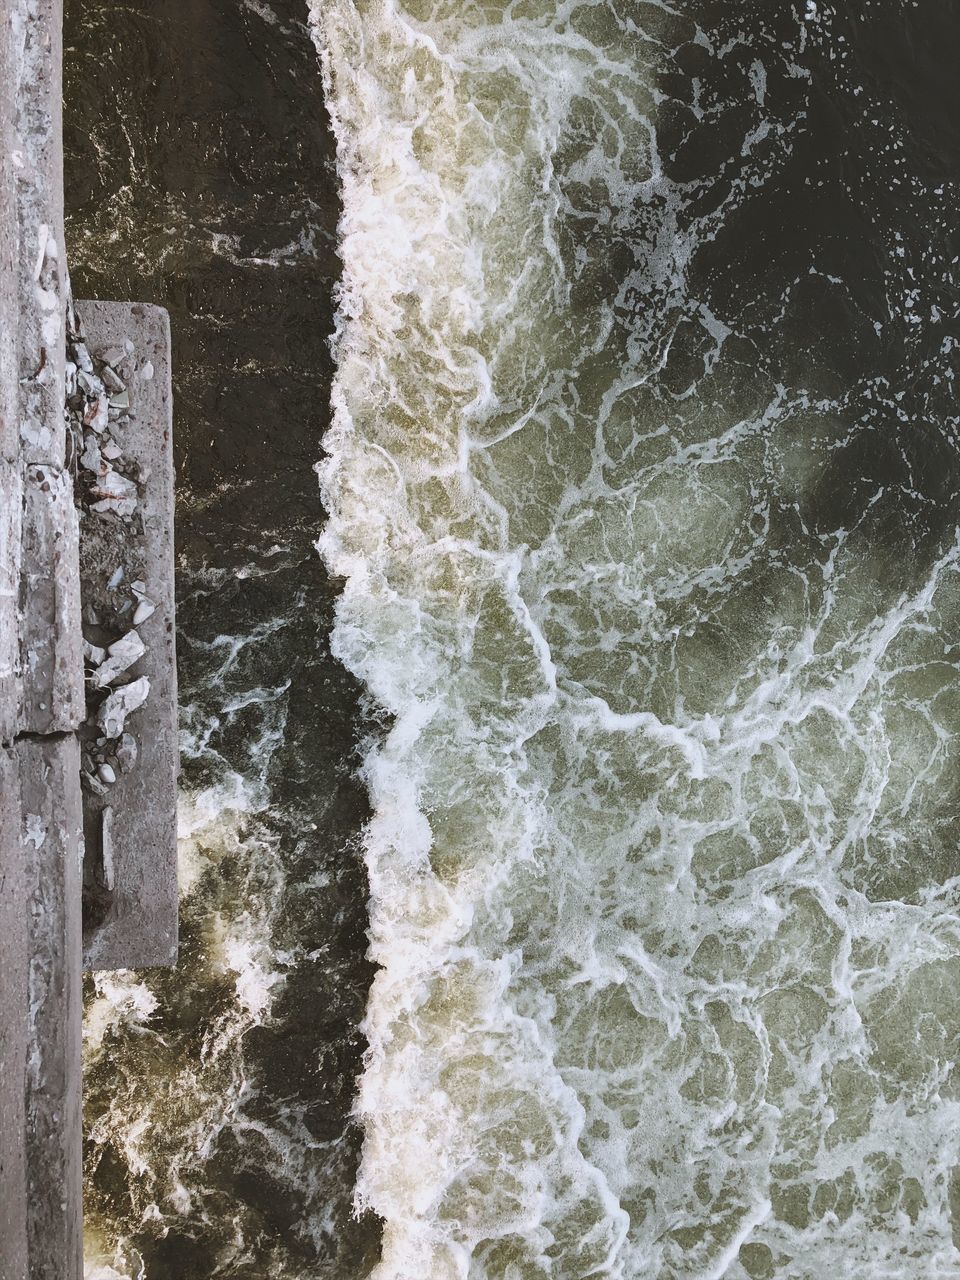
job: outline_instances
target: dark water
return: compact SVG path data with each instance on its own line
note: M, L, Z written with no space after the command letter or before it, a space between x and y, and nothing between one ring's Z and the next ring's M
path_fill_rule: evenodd
M146 1278L362 1276L377 1247L376 1221L351 1219L351 1192L360 1140L348 1116L363 1044L358 1031L371 970L365 959L365 879L356 839L367 810L352 745L362 720L356 685L330 656L327 643L334 590L313 548L322 517L313 467L327 420L338 198L314 48L298 1L182 0L97 6L73 0L66 5L65 112L67 235L75 296L149 300L169 307L173 332L178 482L179 643L184 757L182 810L192 884L183 904L181 961L176 971L105 977L91 994L100 1047L88 1048L86 1186L90 1257Z

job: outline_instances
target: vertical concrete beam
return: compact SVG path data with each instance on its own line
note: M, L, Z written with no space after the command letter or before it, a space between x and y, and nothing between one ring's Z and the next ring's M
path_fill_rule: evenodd
M84 795L89 877L101 887L99 910L88 909L84 922L85 967L92 969L132 968L175 963L178 941L178 902L176 813L178 759L174 581L174 490L170 335L168 314L162 308L138 303L76 301L76 309L92 354L123 350L127 341L134 347L123 363L131 413L121 435L125 457L138 463L146 476L133 527L84 515L80 534L84 599L100 616L108 616L109 604L98 596L117 566L124 566L126 580L142 578L156 611L137 628L147 650L130 671L132 678L146 677L150 683L149 699L132 715L129 727L139 746L135 766L120 774L105 796Z
M18 629L20 533L22 499L19 461L18 302L19 237L16 204L18 179L15 131L16 42L13 10L5 4L0 13L0 86L9 86L0 92L0 1280L27 1280L28 1262L25 1136L25 1077L27 1030L27 936L18 759L9 747L17 731L19 707L18 671L19 645Z
M19 425L22 462L63 466L65 458L64 396L65 299L68 292L63 224L62 110L62 0L7 0L14 42L15 128L16 139L19 303L18 355L21 396Z
M79 572L72 481L65 467L66 436L64 415L65 301L68 291L63 225L62 129L62 0L7 0L5 28L9 36L6 58L12 69L14 190L15 219L17 268L12 277L15 287L18 445L23 516L17 530L15 502L0 520L0 539L15 549L19 538L20 673L22 682L18 730L33 733L61 732L79 727L84 715L82 651L79 627ZM9 558L0 572L0 645L4 636L4 603L9 586ZM10 663L0 649L0 682ZM0 477L13 497L17 480Z
M79 568L79 527L70 478L62 468L33 462L23 472L24 506L21 537L20 576L21 608L20 649L21 693L20 730L43 735L78 729L85 716Z
M19 239L16 205L17 176L14 120L16 95L0 90L0 742L10 742L14 736L18 703L16 680L19 651L17 635L18 577L21 502L19 459L19 429L18 340L19 318L18 285ZM5 6L0 14L0 85L13 85L15 72L13 13Z
M18 182L17 153L15 138L15 94L0 91L0 462L13 463L19 459L18 395L18 296L19 240L16 195ZM13 85L15 73L13 12L4 5L0 18L0 84Z
M29 1014L26 1083L29 1276L34 1280L79 1280L82 1275L81 994L81 890L82 816L78 781L80 765L78 738L71 734L44 740L23 739L17 743L22 811L22 842L28 891L28 926L30 957L28 980Z
M80 1280L82 1273L80 1091L81 905L80 868L82 829L77 728L84 714L76 512L66 460L64 411L66 262L64 249L61 120L62 0L4 0L0 14L0 967L0 1280Z
M23 895L24 871L20 824L20 787L18 759L13 752L0 746L0 1280L27 1280L27 1215L25 1141L25 1098L24 1091L27 1035L27 928Z
M19 661L20 655L19 612L22 510L22 483L20 466L0 458L0 743L10 743L18 730L20 702ZM0 333L6 317L0 309Z

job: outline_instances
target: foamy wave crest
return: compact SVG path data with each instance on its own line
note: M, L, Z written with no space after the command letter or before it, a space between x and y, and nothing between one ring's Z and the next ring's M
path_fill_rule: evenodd
M386 1222L378 1280L506 1280L855 1274L915 1276L956 1263L947 1186L960 1156L950 1037L960 980L960 935L945 794L958 761L943 642L960 619L954 530L896 577L868 538L870 500L832 520L821 499L836 449L854 439L864 385L836 396L784 384L780 368L688 285L691 259L783 167L803 118L808 17L753 34L767 61L745 61L712 31L666 5L373 3L327 0L314 14L343 192L341 287L333 422L319 476L330 517L320 545L330 570L346 579L334 636L337 653L395 719L365 762L375 813L367 835L374 980L365 1027L370 1047L356 1105L367 1135L357 1197ZM714 171L680 175L675 154L705 119L724 140ZM737 77L730 111L706 87L711 71Z

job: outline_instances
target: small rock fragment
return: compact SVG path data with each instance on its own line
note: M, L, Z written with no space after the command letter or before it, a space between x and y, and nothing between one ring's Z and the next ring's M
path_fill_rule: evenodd
M104 783L108 785L113 785L116 781L116 774L114 770L108 763L104 762L99 767L97 771L99 779Z
M109 364L105 364L101 369L100 376L107 390L114 394L122 392L126 389L125 384L116 372Z
M106 395L102 394L88 402L83 418L83 424L99 434L105 430L109 421L109 407Z
M94 795L102 797L106 794L106 788L97 775L85 772L82 772L80 781L83 788Z
M101 453L97 437L92 431L87 431L84 437L84 448L79 460L82 468L95 474L99 472L101 464Z
M84 659L92 666L100 666L103 662L106 656L106 650L85 640L83 643Z
M131 734L124 732L116 749L116 760L122 772L129 772L135 765L138 758L138 748L136 740Z
M146 651L146 647L136 630L132 630L108 647L106 658L93 675L91 682L96 688L102 688L110 684L131 667Z
M152 362L148 360L145 362L140 371L140 375L143 380L147 381L151 380L154 375L154 367Z
M109 407L116 409L121 410L130 408L130 399L129 392L125 389L110 395L109 400Z
M141 597L133 616L134 626L138 626L151 617L156 610L156 606L148 597Z
M96 512L113 512L119 515L131 515L136 508L137 502L137 489L134 482L107 466L105 472L102 468L98 480L91 490L91 496L95 499L91 509Z
M101 861L99 877L104 888L109 892L113 892L115 885L115 865L112 830L113 824L113 809L109 806L105 806L101 814Z
M122 456L122 451L119 445L114 440L109 440L102 449L102 455L110 461L114 461Z
M80 369L89 374L93 373L94 366L86 345L81 342L77 342L73 348L73 352L76 362Z
M150 683L148 677L141 677L130 684L117 689L110 694L99 709L97 721L108 739L117 738L122 734L126 718L143 704L149 695Z

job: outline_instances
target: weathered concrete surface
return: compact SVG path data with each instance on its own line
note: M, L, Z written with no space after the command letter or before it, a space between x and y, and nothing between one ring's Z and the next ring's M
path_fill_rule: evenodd
M81 970L80 871L82 852L82 814L77 781L80 767L79 746L74 734L51 739L21 739L15 748L19 763L30 960L27 989L29 1013L26 1070L26 1140L29 1267L30 1280L71 1280L82 1275L81 1048Z
M16 179L5 208L16 243L15 293L2 298L0 330L11 324L16 336L16 414L23 507L21 530L4 529L8 541L21 539L19 597L21 616L19 655L21 698L17 730L37 733L62 732L79 727L84 711L82 653L78 641L79 585L71 475L64 469L66 438L64 416L65 301L68 290L63 225L62 130L62 0L7 0L3 61L10 70L14 95L12 113L12 171ZM4 591L9 570L0 570L0 592ZM0 680L5 665L0 657Z
M18 307L17 300L19 239L16 211L17 172L14 157L15 147L14 134L15 94L0 92L0 742L10 741L14 735L17 715L16 681L18 656L17 620L20 507L19 432L18 425ZM5 7L0 15L0 84L12 84L14 75L13 14Z
M64 374L66 271L63 235L61 123L61 0L5 0L0 13L0 966L0 1280L80 1280L82 1273L80 1075L80 867L81 811L77 728L84 714L76 519L70 477L65 469Z
M24 507L22 520L20 574L21 616L20 643L21 699L19 731L46 734L76 730L85 715L81 624L78 522L71 479L63 469L34 462L26 467L23 478Z
M23 897L24 871L20 824L20 788L18 760L13 751L0 747L0 975L0 1173L0 1280L24 1280L27 1273L27 1227L25 1141L25 1074L27 1031L27 928Z
M0 458L0 743L11 743L19 727L20 695L19 676L19 571L21 559L22 483L19 463ZM3 331L5 316L0 303L0 335Z
M18 180L15 133L15 92L0 92L0 1280L25 1280L28 1268L25 1139L25 1075L27 1024L27 944L24 873L20 826L19 766L14 752L6 747L16 735L19 717L19 572L22 495L19 453L18 308L19 239L16 198ZM5 5L0 16L0 85L13 86L16 76L14 10Z
M78 733L85 719L77 517L64 416L66 316L69 291L64 245L61 125L62 0L5 0L0 7L0 1280L82 1280L81 1146L81 1013L83 821ZM90 937L92 960L101 967L170 962L176 946L175 796L176 761L169 337L166 314L156 308L87 303L85 319L92 340L105 345L132 337L137 346L133 386L135 452L153 474L142 507L147 584L158 609L140 628L149 649L139 672L152 681L151 699L132 719L142 746L138 770L121 778L111 799L116 856L107 919ZM130 532L117 523L112 536L122 539Z
M88 864L84 881L95 886L98 909L88 911L84 922L85 966L94 969L130 968L173 963L176 957L178 910L176 826L176 789L178 766L176 664L174 618L173 473L169 319L163 308L139 304L78 301L75 308L93 356L132 343L135 351L127 359L131 420L123 429L123 453L148 471L131 533L125 525L91 515L82 521L81 553L84 597L98 612L97 583L105 584L118 566L125 566L126 579L141 578L156 611L137 627L147 651L130 670L131 678L148 677L151 691L145 704L131 715L127 725L138 745L138 760L129 772L120 773L103 798L84 793Z
M64 465L65 436L63 415L66 272L63 224L62 107L62 0L6 0L13 44L17 186L16 203L18 230L18 353L21 394L19 427L22 461Z

